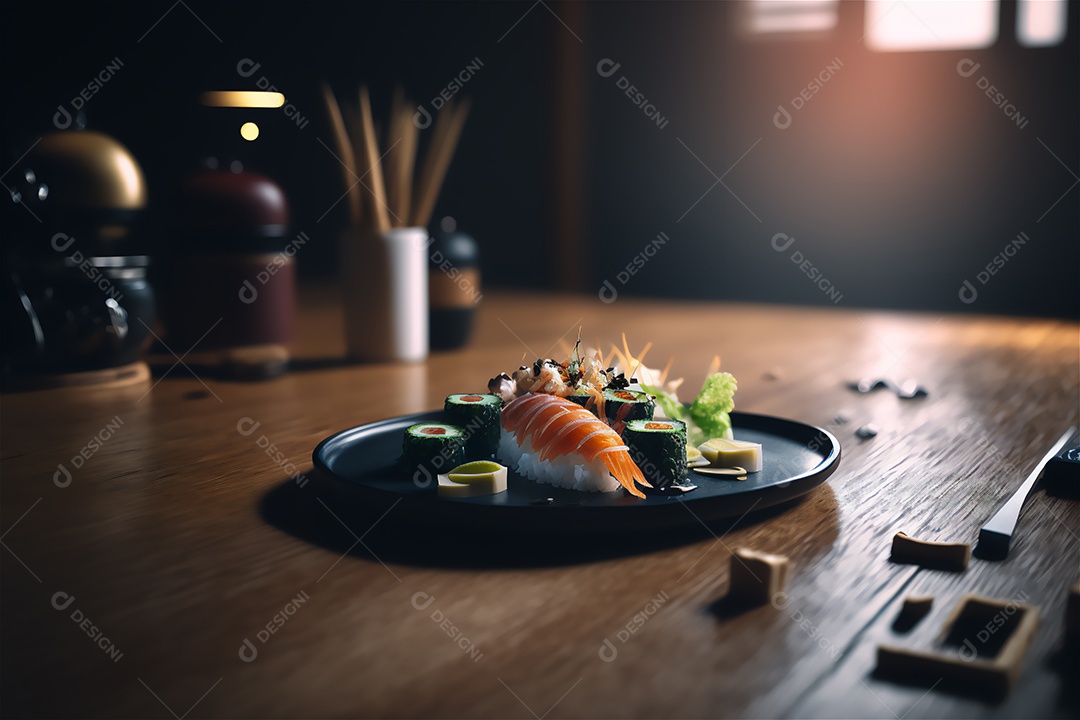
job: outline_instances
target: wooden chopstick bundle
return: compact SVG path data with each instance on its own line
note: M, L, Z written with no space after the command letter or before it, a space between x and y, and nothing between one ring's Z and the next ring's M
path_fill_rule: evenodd
M362 220L362 208L363 200L360 188L354 176L357 166L356 157L352 146L349 141L349 136L341 110L331 88L323 82L323 93L333 128L342 166L342 175L348 194L348 204L350 220L353 227L360 227Z
M364 159L365 173L370 181L364 184L371 194L376 229L381 232L389 230L391 226L389 218L378 143L374 126L367 86L361 86L359 93L360 117L363 131L365 152Z
M412 221L414 225L425 227L428 223L454 153L469 110L469 105L467 99L458 108L449 103L442 109L435 125L434 135L428 151L418 185L416 206Z
M469 110L467 100L457 106L448 102L440 112L418 177L414 178L419 144L418 129L414 123L410 106L400 88L395 88L388 128L387 150L380 155L377 129L374 122L367 86L360 87L356 111L340 106L331 89L324 82L323 92L343 167L342 174L347 188L350 223L358 232L367 229L384 232L394 227L424 226L428 224L454 154ZM383 160L387 163L384 177Z
M390 210L400 222L409 223L411 216L413 172L415 161L417 142L417 128L412 121L411 113L399 87L393 95L390 125L390 138L396 139L387 152L388 168L387 193Z

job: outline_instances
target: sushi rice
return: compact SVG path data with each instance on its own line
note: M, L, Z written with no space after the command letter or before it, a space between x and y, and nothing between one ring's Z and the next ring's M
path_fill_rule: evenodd
M589 492L613 492L621 487L619 481L613 477L603 461L598 457L591 462L586 463L581 455L576 453L540 460L529 439L525 439L524 444L519 447L515 434L502 428L498 456L500 461L520 474L539 483L550 484L557 487Z

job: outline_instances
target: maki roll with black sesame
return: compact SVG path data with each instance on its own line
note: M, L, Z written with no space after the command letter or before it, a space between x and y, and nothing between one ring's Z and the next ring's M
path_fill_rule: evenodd
M422 423L409 426L404 433L402 448L402 467L406 473L415 476L418 472L428 479L464 463L466 434L463 428L450 424Z
M631 458L636 462L648 481L656 488L662 490L676 484L682 483L687 474L686 437L686 424L677 420L660 420L637 419L628 421L622 432L622 438L628 447Z
M493 394L453 394L446 397L444 404L444 411L447 419L452 423L464 429L466 435L465 452L468 460L490 460L496 453L500 439L501 398Z
M613 422L617 421L626 422L633 420L652 420L656 402L647 393L623 389L605 389L603 393L605 400L606 416L609 421Z

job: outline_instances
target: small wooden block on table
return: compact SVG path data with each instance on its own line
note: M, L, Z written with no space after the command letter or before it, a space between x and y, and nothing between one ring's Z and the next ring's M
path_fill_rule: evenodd
M971 552L970 545L963 543L944 543L920 540L909 536L899 531L893 538L890 560L895 563L912 564L931 569L937 569L961 572L966 570Z
M770 602L775 595L785 590L790 560L784 556L759 552L743 548L736 548L732 554L730 573L730 589L728 595L729 601L752 605L762 605Z

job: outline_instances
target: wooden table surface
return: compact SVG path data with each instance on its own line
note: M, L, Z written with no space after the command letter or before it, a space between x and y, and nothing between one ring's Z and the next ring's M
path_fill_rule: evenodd
M470 346L415 365L346 365L333 292L305 292L295 372L263 384L199 380L180 365L159 381L118 391L70 390L2 396L2 711L5 716L78 717L849 717L1077 717L1076 656L1061 649L1066 588L1080 577L1080 506L1038 491L1025 507L1010 558L1000 563L974 559L962 574L889 563L890 539L898 530L929 540L969 542L1065 428L1078 422L1078 326L1067 322L741 305L488 293ZM607 345L625 330L634 349L653 341L652 364L675 357L674 371L696 390L714 353L738 379L737 409L792 418L829 428L843 443L843 460L830 480L791 506L683 531L565 540L419 528L397 509L365 506L317 478L306 483L313 446L338 429L438 407L447 393L484 390L488 377L573 336L580 324L586 339ZM876 644L900 638L890 628L903 596L928 593L937 597L928 623L939 623L962 594L973 593L1040 606L1042 619L1015 690L998 703L947 688L895 683L873 675ZM787 605L730 613L724 605L731 549L738 546L787 555L793 564ZM861 396L844 385L853 378L916 378L931 390L928 398L904 401L885 390ZM869 421L880 427L878 437L860 442L853 430Z

